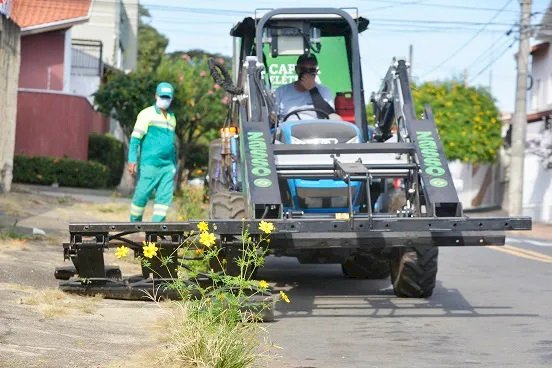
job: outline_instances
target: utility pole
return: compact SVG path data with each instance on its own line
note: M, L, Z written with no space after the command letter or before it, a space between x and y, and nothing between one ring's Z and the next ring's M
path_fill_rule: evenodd
M527 86L528 74L528 60L530 48L529 43L531 34L530 19L532 0L521 0L520 30L519 49L517 55L517 76L515 106L514 114L512 120L512 138L509 189L509 195L508 200L510 216L518 216L522 214L523 195L524 161L527 117L526 112Z

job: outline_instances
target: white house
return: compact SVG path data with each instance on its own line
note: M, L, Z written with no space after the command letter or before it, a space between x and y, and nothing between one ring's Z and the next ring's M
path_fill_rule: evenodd
M552 4L545 13L536 31L535 38L537 42L532 48L530 66L530 87L528 105L528 112L527 139L524 168L523 214L532 216L535 221L552 222L552 45Z
M130 71L136 69L138 43L137 39L138 25L138 0L94 0L88 23L73 27L71 31L72 45L72 59L71 92L82 95L89 96L98 89L103 75L104 65L124 71Z

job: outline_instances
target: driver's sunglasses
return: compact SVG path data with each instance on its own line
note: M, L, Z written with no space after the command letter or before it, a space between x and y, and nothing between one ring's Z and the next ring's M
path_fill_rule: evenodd
M316 74L318 73L319 69L316 67L300 67L299 69L301 73Z

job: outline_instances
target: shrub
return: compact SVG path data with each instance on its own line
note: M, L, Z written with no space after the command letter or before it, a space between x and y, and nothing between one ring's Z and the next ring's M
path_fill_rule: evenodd
M424 104L429 104L432 108L435 119L447 158L451 160L458 160L468 163L476 163L493 162L502 143L501 130L501 124L498 110L492 97L486 89L467 87L460 83L453 81L451 82L428 82L418 86L414 86L412 92L418 117L422 113Z
M108 183L108 186L116 186L120 183L124 168L125 162L125 152L123 143L112 136L94 133L89 136L88 145L88 159L91 161L95 161L107 166L110 172Z
M106 187L109 179L109 170L105 165L92 161L85 161L70 159L64 159L48 157L37 157L15 156L13 173L15 182L34 184L49 185L57 183L61 186L67 186L91 188L97 188Z

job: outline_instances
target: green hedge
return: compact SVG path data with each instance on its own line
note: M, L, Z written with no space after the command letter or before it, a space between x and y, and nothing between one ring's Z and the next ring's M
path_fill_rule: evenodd
M38 157L16 156L14 158L13 180L16 182L33 184L50 185L57 182L60 186L94 188L100 188L107 187L110 177L109 169L105 165L92 161L83 161L71 159L64 159L48 157Z
M125 152L123 143L119 141L111 135L103 135L94 133L89 136L88 147L88 159L92 161L96 161L108 167L110 173L110 177L108 183L109 186L116 186L120 183L124 168L125 162Z

